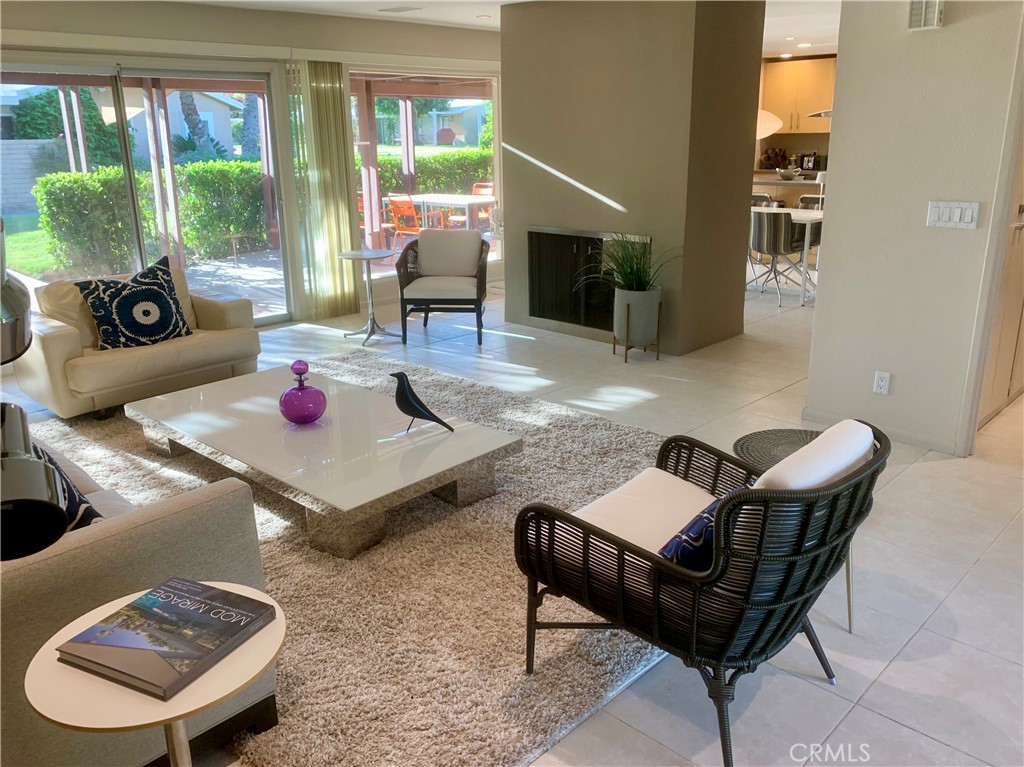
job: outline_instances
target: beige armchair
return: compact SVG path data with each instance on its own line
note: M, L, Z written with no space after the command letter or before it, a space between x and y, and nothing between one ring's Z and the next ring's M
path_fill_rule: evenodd
M477 230L447 230L423 229L418 237L405 247L396 265L401 296L402 343L407 343L407 320L410 313L423 311L423 326L427 327L430 311L472 313L476 314L478 344L482 344L482 318L486 293L486 277L487 257L490 246Z
M261 344L253 323L252 302L242 299L218 301L189 292L183 271L171 268L174 285L192 335L166 340L154 345L97 351L98 337L94 320L74 281L59 281L37 288L36 293L40 314L33 315L33 341L27 352L13 363L19 387L26 395L65 419L129 402L254 371Z

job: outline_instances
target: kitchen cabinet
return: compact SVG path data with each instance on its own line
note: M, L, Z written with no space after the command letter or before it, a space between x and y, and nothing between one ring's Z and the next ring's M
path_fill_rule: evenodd
M778 133L827 133L830 129L830 118L806 117L809 113L831 108L832 104L835 76L836 58L823 58L773 62L766 63L764 68L762 108L775 114L783 120L783 126Z

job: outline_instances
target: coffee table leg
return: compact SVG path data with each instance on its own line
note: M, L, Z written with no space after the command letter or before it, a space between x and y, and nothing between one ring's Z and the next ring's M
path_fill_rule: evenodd
M143 432L147 447L151 451L166 457L177 457L191 452L188 448L169 437L161 431L143 424Z
M189 742L184 720L178 720L164 725L165 736L169 760L171 767L192 767L192 762Z
M386 509L382 508L374 511L356 511L325 514L306 508L306 523L309 547L346 559L350 559L384 539L386 531Z
M468 462L460 468L460 475L457 480L434 490L433 494L451 505L458 507L464 507L480 500L494 495L496 491L495 476L495 460L487 458L480 458Z

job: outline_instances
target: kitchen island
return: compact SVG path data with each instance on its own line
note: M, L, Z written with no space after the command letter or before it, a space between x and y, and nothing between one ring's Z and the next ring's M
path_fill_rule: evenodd
M821 194L821 186L815 182L818 171L805 171L809 175L789 181L781 179L775 171L755 171L752 184L752 193L769 194L773 200L780 200L785 202L787 207L795 207L801 195L816 195Z

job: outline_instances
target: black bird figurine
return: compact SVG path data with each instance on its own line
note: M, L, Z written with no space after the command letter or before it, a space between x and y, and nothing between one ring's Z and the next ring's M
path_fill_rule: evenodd
M432 421L437 423L450 431L454 432L454 428L434 414L419 398L413 390L407 374L402 372L388 374L397 379L397 385L395 400L397 407L405 414L411 416L411 420L406 432L410 430L413 423L417 418Z

